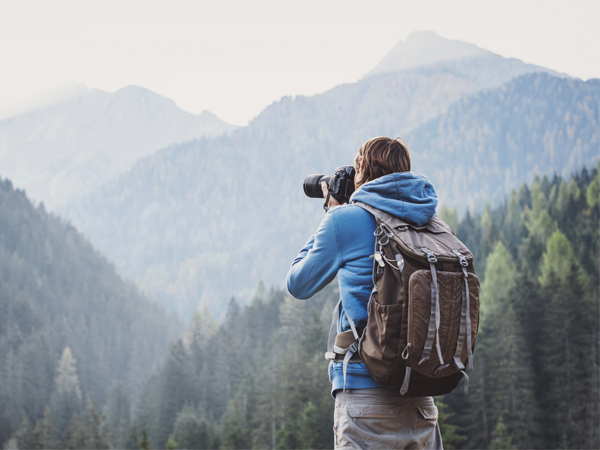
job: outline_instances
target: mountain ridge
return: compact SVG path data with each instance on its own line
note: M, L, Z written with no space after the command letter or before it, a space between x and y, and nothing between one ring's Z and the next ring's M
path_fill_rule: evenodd
M27 190L28 194L37 201L43 201L46 206L51 209L95 188L110 178L129 169L135 161L173 143L182 142L204 136L214 136L232 131L236 126L227 124L208 111L197 115L181 110L174 101L139 86L127 86L111 94L97 89L89 89L82 94L28 113L0 121L0 175L7 177L16 185Z
M517 58L507 58L488 50L483 49L474 44L458 40L444 38L432 31L425 30L411 33L404 41L399 41L374 68L363 76L360 80L379 75L416 69L420 69L443 64L449 61L479 60L484 66L487 60L500 58L530 67L534 71L542 71L551 73L556 76L570 77L569 75L557 72L537 65L525 63Z
M496 150L484 139L488 122L476 123L475 117L458 121L451 103L440 113L417 127L419 121L398 113L392 118L379 115L384 109L379 98L389 98L390 112L397 101L389 90L375 95L378 87L390 85L390 74L363 81L348 95L349 86L342 86L331 92L313 97L285 98L269 107L248 126L216 139L206 138L164 149L138 163L129 174L122 176L83 202L72 203L60 211L130 274L183 316L188 317L199 304L209 304L218 316L229 295L249 296L259 278L271 285L282 285L288 265L322 217L321 202L304 198L301 188L303 177L310 173L331 173L335 167L351 161L358 147L375 135L408 136L409 148L415 149L413 170L431 175L441 192L446 206L456 206L456 202L475 191L482 199L487 191L484 175L475 176L482 184L463 193L453 191L442 168L454 167L451 154L443 158L444 140L438 142L426 133L439 136L436 124L451 111L454 127L469 132L469 121L474 122L475 133L468 148L475 148L484 141L490 159ZM536 106L547 104L549 95L569 85L577 92L588 92L583 108L589 108L589 92L593 83L541 74L527 74L512 81L526 91L537 83L545 88L540 91L539 98L526 96L522 108L533 101ZM504 108L516 108L502 94L504 86L470 95L496 99L492 111L502 111L502 120L513 120ZM505 179L500 171L493 176L495 190L509 189L523 180L521 171ZM576 114L577 106L562 106L575 121L591 126L594 122ZM423 94L410 83L395 86L402 92L411 92L418 100ZM461 173L471 173L476 157L460 156L464 166ZM555 115L547 118L560 125L562 117ZM533 150L543 154L545 144ZM445 162L438 167L430 165L437 160ZM229 294L222 293L223 286L229 287ZM454 132L455 139L460 143L461 136ZM237 242L237 251L231 246Z

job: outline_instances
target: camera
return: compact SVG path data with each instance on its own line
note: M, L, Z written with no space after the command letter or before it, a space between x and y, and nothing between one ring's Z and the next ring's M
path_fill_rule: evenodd
M305 194L311 198L323 198L323 193L321 187L321 182L324 181L328 184L328 194L325 200L324 209L328 210L329 197L333 196L340 204L347 203L355 189L354 181L355 169L351 166L342 166L337 168L332 176L328 176L320 174L312 174L306 177L303 186Z

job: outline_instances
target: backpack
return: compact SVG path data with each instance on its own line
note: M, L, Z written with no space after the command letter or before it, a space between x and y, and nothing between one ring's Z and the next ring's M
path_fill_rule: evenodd
M479 324L479 282L473 267L473 255L436 214L426 225L416 226L363 203L353 202L375 216L376 222L373 279L374 286L368 304L368 318L365 330L357 330L352 319L348 317L352 330L336 334L341 300L334 311L326 359L344 363L344 387L345 389L347 364L363 362L375 380L386 387L409 397L443 395L456 388L461 379L465 377L464 394L468 394L468 378L465 366L472 370L473 352Z

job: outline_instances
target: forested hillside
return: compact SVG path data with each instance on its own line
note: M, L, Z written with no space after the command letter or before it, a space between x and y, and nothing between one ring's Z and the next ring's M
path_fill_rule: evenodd
M81 418L86 407L94 412L107 405L111 393L120 392L119 401L134 404L151 371L167 352L169 343L180 337L180 323L173 315L141 295L133 284L122 280L111 265L71 226L46 212L43 207L34 207L22 191L14 190L10 181L0 179L0 446L23 424L33 425L43 417L45 409L49 406L55 426L63 433L75 416Z
M478 93L463 99L451 106L447 113L428 122L406 136L415 166L423 169L435 184L443 204L455 206L462 212L482 208L486 202L494 205L506 198L506 193L539 174L557 173L565 178L585 167L592 167L598 162L600 143L600 125L599 114L600 80L594 79L585 82L577 79L562 79L541 73L518 78L498 89Z
M591 175L585 170L566 182L560 177L537 179L531 187L524 186L512 193L508 202L501 207L487 210L481 218L469 214L456 225L457 234L476 250L480 262L479 270L484 276L481 298L481 322L470 394L466 399L454 392L444 399L454 414L452 420L466 439L462 446L469 448L598 448L599 394L599 254L599 230L600 177L596 168Z
M438 400L445 448L509 449L514 448L598 448L599 392L599 282L600 176L596 167L591 172L585 169L570 179L541 177L513 192L507 202L480 215L468 213L459 220L455 210L444 209L440 212L475 255L477 272L482 280L480 333L477 342L469 395L464 397L461 389ZM276 289L267 293L261 283L252 301L242 309L234 299L229 302L225 321L218 326L207 312L197 313L186 337L174 344L158 370L153 373L140 397L134 420L126 423L135 443L146 429L151 448L165 448L169 439L171 447L184 448L331 448L333 407L324 354L331 311L339 294L333 284L309 301L299 301ZM107 434L112 433L110 423L103 422Z
M430 176L445 205L465 210L468 205L482 209L488 197L498 202L512 189L540 174L566 170L567 175L597 161L599 136L598 99L599 80L581 81L538 73L522 76L503 86L450 106L452 102L481 81L489 66L476 67L471 60L448 65L411 69L408 73L380 74L312 98L284 98L266 110L248 126L216 139L204 139L167 149L137 164L131 172L84 202L72 205L63 212L105 253L183 317L190 317L199 304L206 305L219 316L228 297L234 293L242 302L250 296L257 279L262 279L269 285L282 286L287 268L280 262L291 260L321 219L322 202L306 198L301 188L305 176L311 173L333 173L334 167L351 162L360 145L375 135L397 135L419 124L423 117L435 117L406 136L414 161L413 170Z

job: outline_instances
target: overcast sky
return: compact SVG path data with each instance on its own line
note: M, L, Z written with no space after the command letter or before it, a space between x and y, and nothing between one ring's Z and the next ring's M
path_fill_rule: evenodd
M29 0L0 0L0 108L23 99L58 81L70 80L111 92L131 84L142 86L174 100L182 108L195 114L207 109L230 123L245 124L267 106L285 95L310 95L327 90L341 83L354 82L376 65L390 49L414 31L431 30L446 38L463 40L507 57L513 57L585 79L600 76L600 0L318 0Z

